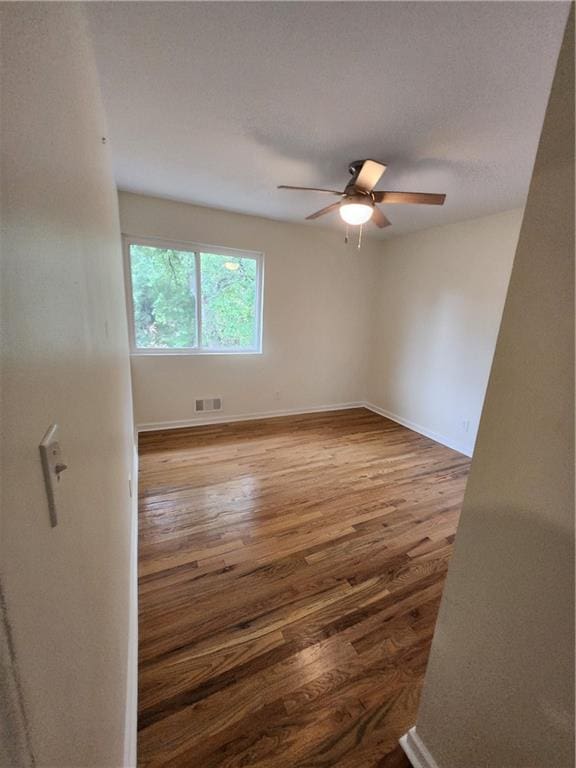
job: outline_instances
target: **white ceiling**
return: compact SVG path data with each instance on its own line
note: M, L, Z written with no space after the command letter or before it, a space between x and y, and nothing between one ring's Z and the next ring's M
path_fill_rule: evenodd
M389 206L384 209L394 225L381 234L389 236L520 206L524 201L568 8L565 2L93 2L87 4L109 123L110 141L119 188L278 219L298 220L334 200L320 194L276 190L278 184L344 188L349 161L371 157L388 163L379 189L447 192L445 207ZM309 226L343 226L336 213Z

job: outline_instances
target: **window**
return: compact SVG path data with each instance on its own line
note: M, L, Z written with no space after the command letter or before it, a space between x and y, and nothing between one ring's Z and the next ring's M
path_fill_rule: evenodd
M261 352L262 281L262 254L187 244L168 243L150 240L126 239L126 258L129 292L128 299L133 351L138 354L252 353Z

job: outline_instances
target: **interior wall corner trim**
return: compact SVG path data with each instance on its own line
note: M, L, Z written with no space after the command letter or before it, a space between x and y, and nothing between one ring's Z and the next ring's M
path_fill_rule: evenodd
M457 441L451 438L422 426L369 402L364 402L364 407L407 428L461 453L471 458L473 451L473 447Z

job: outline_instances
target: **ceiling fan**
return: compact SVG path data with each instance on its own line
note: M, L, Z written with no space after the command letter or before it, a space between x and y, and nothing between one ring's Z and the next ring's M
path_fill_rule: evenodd
M375 191L374 188L386 169L386 165L373 160L368 159L361 161L356 161L350 164L349 171L352 177L343 192L330 189L313 188L279 185L278 189L286 189L321 192L337 196L343 199L305 217L309 220L315 219L338 209L341 217L347 225L362 225L371 220L378 228L383 228L392 224L375 203L394 204L416 204L443 205L446 195L442 194L411 192L383 191Z

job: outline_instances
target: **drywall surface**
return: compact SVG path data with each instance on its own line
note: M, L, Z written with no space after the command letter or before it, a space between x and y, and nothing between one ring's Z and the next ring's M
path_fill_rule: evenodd
M383 237L493 213L523 204L568 8L567 2L366 2L248 3L188 2L165 3L99 2L88 4L107 109L113 134L116 175L123 189L300 222L315 207L309 196L275 190L278 183L342 189L347 179L347 164L357 158L373 157L389 163L380 188L447 192L450 203L442 208L397 206L390 212L394 227L378 232Z
M574 768L574 36L573 10L561 52L541 137L496 350L455 548L439 615L416 730L440 768Z
M0 558L8 631L13 643L22 701L36 767L110 768L123 765L128 645L130 544L130 504L128 478L131 468L133 436L127 340L116 194L109 166L108 149L101 140L106 134L98 84L79 3L6 3L1 6L2 46L2 109L1 176L2 209L1 276L1 421L2 475ZM68 464L59 488L58 526L51 529L37 444L51 423L59 424L62 448ZM13 745L20 736L15 716L0 732ZM28 757L19 749L19 759L27 765ZM6 744L3 754L15 755Z
M263 353L259 355L159 356L132 356L132 368L136 424L141 425L195 420L194 399L205 397L223 397L223 417L313 408L363 400L367 360L366 333L370 308L367 299L374 260L379 253L380 243L366 238L361 249L343 243L343 234L325 229L273 221L139 195L119 193L121 227L125 234L231 247L264 253Z
M386 413L444 443L471 455L474 445L508 283L522 218L521 209L431 229L382 243L373 284L373 321L370 333L370 362L367 385L368 401Z

